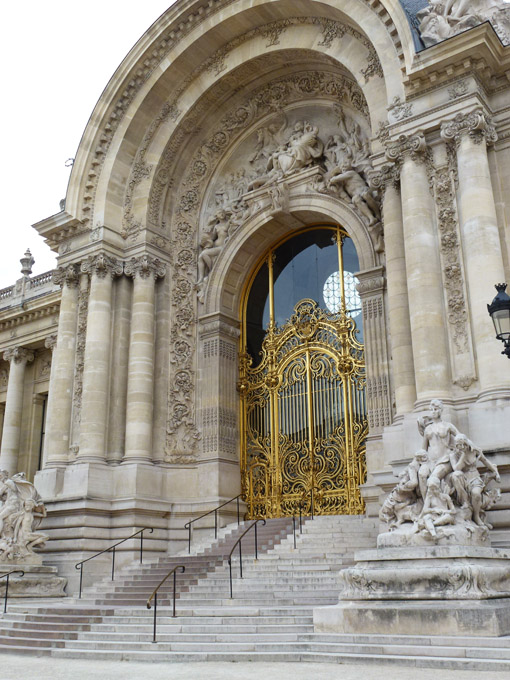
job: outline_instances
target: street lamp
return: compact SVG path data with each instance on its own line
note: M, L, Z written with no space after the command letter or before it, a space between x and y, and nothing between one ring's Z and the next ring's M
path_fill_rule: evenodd
M504 343L505 348L502 353L510 358L510 296L505 292L507 287L507 283L495 284L497 294L490 305L487 305L489 313L493 321L496 332L496 337Z

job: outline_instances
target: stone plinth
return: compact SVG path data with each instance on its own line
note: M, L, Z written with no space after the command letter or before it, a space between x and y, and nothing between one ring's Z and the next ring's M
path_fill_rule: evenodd
M378 549L357 553L357 565L341 572L340 602L337 606L314 609L314 630L321 632L356 632L449 635L474 634L505 636L510 633L510 593L510 550L470 546L440 546L436 545Z
M427 635L441 636L474 635L499 637L510 634L510 608L508 599L483 600L413 601L384 601L362 602L358 601L342 602L336 605L314 609L314 632L333 633Z
M8 595L9 599L14 598L33 598L64 597L67 580L58 576L57 567L29 564L0 564L0 576L14 570L19 570L25 572L23 577L13 573L9 578L9 590ZM4 597L5 591L6 577L0 580L0 598Z

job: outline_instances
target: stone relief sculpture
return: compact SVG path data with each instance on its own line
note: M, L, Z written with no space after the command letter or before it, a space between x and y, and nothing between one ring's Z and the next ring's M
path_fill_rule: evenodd
M32 550L37 546L41 546L48 540L48 536L37 531L40 521L46 514L45 507L33 484L26 480L23 473L19 473L10 478L5 470L0 470L0 563L26 564L41 564L41 558Z
M429 0L429 6L417 12L417 16L420 21L419 29L423 42L427 47L482 23L486 20L490 21L504 45L510 44L510 8L504 0Z
M381 215L377 193L369 186L368 175L371 169L369 141L358 122L347 116L342 108L336 105L332 114L336 119L333 134L321 135L321 129L328 131L324 122L301 118L293 122L289 121L290 114L278 113L267 124L256 129L247 145L244 165L233 169L228 175L228 179L214 189L208 211L211 216L199 239L200 249L197 265L198 274L196 286L199 300L203 300L205 286L210 272L220 252L227 241L250 215L254 207L250 200L251 193L265 188L265 198L273 214L285 210L287 195L286 179L309 168L315 167L320 169L320 175L314 179L314 190L335 195L350 203L371 231L377 253L383 250Z
M400 476L399 482L385 501L380 512L380 519L389 525L389 533L379 536L378 546L421 545L433 543L486 545L488 538L488 532L491 527L486 520L486 512L500 498L500 492L495 483L500 483L500 477L497 469L472 442L451 423L442 420L443 402L432 399L429 415L418 420L418 428L423 437L423 446ZM482 464L488 471L481 474L479 468Z

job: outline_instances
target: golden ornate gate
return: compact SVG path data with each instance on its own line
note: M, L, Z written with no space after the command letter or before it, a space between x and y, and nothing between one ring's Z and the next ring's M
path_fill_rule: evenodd
M285 325L277 328L272 320L263 341L260 363L254 368L250 354L242 353L240 363L240 393L242 401L242 447L241 464L242 488L251 518L297 515L301 502L305 512L310 509L311 493L314 489L314 511L318 514L359 514L365 511L359 488L366 478L365 453L365 440L368 430L365 396L365 370L363 346L356 338L356 324L346 310L342 280L342 301L338 313L330 313L320 308L314 300L304 298L295 306L293 315Z

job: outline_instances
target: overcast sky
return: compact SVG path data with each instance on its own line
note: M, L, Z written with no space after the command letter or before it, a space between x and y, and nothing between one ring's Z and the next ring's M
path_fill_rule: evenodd
M65 196L70 170L65 165L66 160L74 157L86 124L104 87L130 49L156 19L172 4L172 0L88 0L84 3L73 0L25 0L16 3L9 0L3 3L1 14L3 28L0 49L4 83L0 118L3 134L2 144L1 183L2 192L1 209L0 289L12 284L21 276L19 260L28 246L35 258L34 275L54 268L56 258L31 225L59 211L59 201Z

